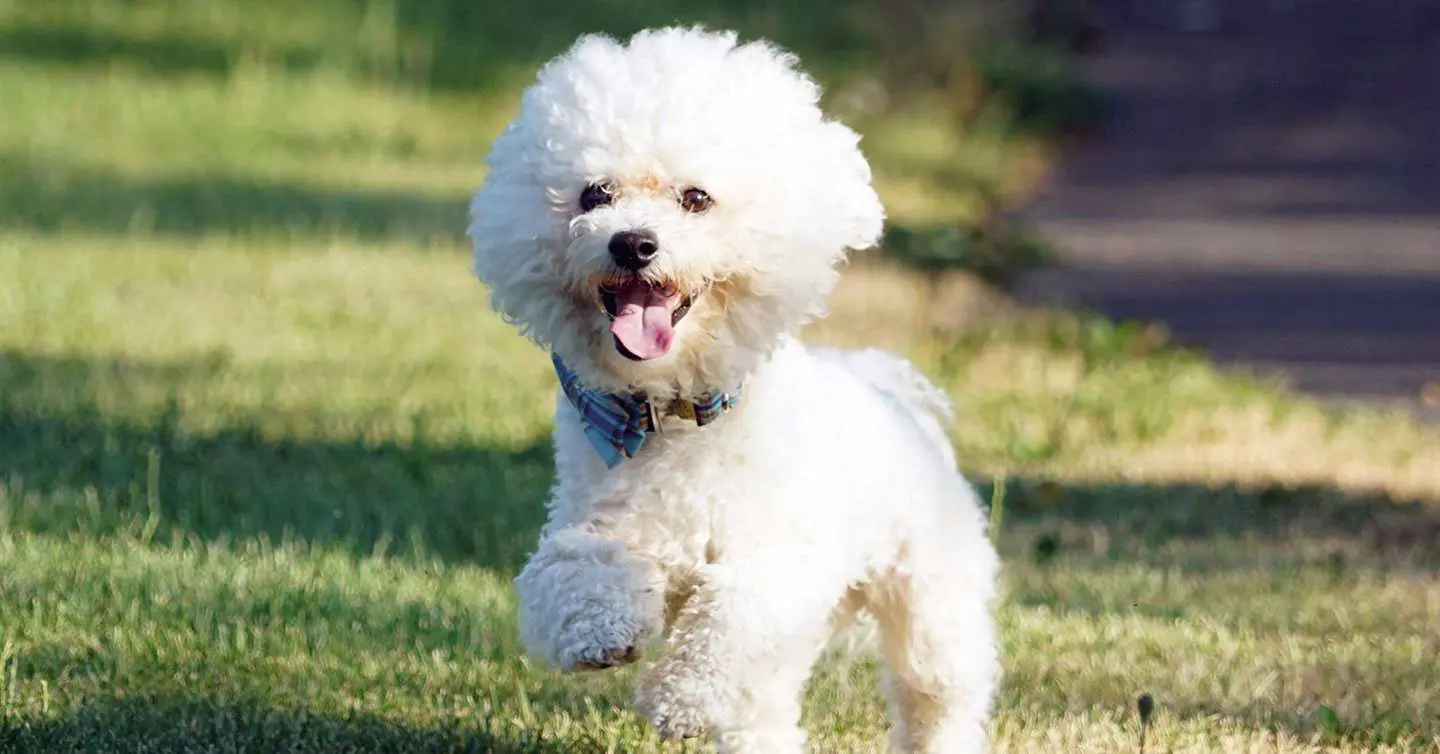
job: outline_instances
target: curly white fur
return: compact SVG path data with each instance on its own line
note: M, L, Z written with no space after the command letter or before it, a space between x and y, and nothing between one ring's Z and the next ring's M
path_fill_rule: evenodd
M644 645L663 644L640 678L637 707L667 737L710 734L722 752L799 752L806 740L798 725L803 684L834 629L862 610L873 615L882 635L897 750L919 752L973 752L985 749L985 723L1000 671L991 608L998 565L975 493L959 473L942 423L950 418L947 399L905 361L878 351L846 352L809 349L794 336L822 307L847 251L876 243L884 216L855 132L822 116L816 86L787 54L761 41L739 45L734 34L675 28L642 32L626 43L591 35L542 69L513 122L493 146L488 177L471 204L476 273L492 289L493 306L539 344L554 351L593 389L647 393L657 404L743 385L741 405L705 428L672 416L635 457L609 470L586 440L576 410L560 395L555 430L557 481L539 546L518 579L523 638L530 651L563 669L606 667L633 660ZM699 294L664 356L637 362L619 353L597 298L597 283L617 272L606 246L615 232L639 229L654 232L661 253L637 275ZM614 186L614 203L585 212L578 198L598 180ZM676 198L687 187L702 187L716 202L707 212L685 212Z

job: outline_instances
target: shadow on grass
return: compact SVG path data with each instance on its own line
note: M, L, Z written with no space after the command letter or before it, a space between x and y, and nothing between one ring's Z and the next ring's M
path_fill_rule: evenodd
M532 67L567 48L580 34L597 32L623 38L645 28L680 23L738 30L744 37L768 37L800 54L812 69L828 74L862 61L871 44L871 31L856 12L840 12L830 0L801 0L780 4L759 0L662 0L643 3L600 4L578 0L548 0L531 4L477 3L460 0L417 0L396 6L395 22L401 36L430 41L433 49L428 81L440 89L474 90L492 83L494 71ZM359 16L370 3L366 0L352 0ZM866 4L852 3L851 11Z
M397 551L472 563L506 572L516 570L533 543L553 471L548 437L525 447L492 447L479 444L432 447L423 437L403 446L392 441L326 441L268 437L255 426L231 426L208 435L181 434L174 407L144 424L113 418L95 408L93 379L102 374L122 374L129 385L168 385L214 378L214 366L203 363L141 364L40 357L0 351L0 375L6 383L0 397L0 482L9 485L10 520L43 532L87 531L98 534L129 526L159 506L158 541L192 533L206 540L234 540L259 536L346 545L360 554Z
M289 710L252 702L197 699L196 697L110 699L90 703L71 714L45 720L0 722L0 752L114 751L163 753L205 751L250 752L291 752L296 754L462 752L509 754L559 754L576 750L571 745L541 738L532 732L520 730L504 731L500 722L469 717L470 725L426 729L403 726L378 714L357 711L341 715Z
M22 61L49 64L127 66L162 75L199 75L228 76L240 59L243 51L238 45L228 45L199 37L150 37L126 36L99 29L50 25L12 24L0 29L0 60ZM279 60L285 69L296 70L314 67L320 60L319 53L297 50L281 53Z
M371 0L337 0L329 5L334 26L324 34L297 44L277 45L233 35L202 38L197 35L137 34L56 23L17 23L0 30L0 58L49 64L127 65L161 75L229 75L242 58L257 56L284 69L301 71L325 64L338 64L365 78L406 81L442 91L484 91L510 72L531 70L569 46L582 33L604 33L623 38L644 28L681 23L739 30L743 35L770 37L805 56L812 68L835 70L862 60L871 35L866 23L853 12L835 13L829 0L803 0L779 6L758 0L661 0L645 3L599 4L577 0L549 0L527 4L426 0L381 5ZM284 12L256 0L233 0L229 5L284 23Z
M466 224L466 197L440 197L404 192L330 191L300 186L221 177L197 177L139 182L113 173L38 162L25 157L0 155L0 227L43 232L79 231L105 234L150 233L177 236L328 233L367 239L400 238L418 243L463 241Z
M0 30L0 58L49 65L124 66L164 76L230 76L242 60L250 59L291 72L330 67L364 79L442 92L478 93L532 79L534 69L587 33L604 33L621 39L645 28L682 24L736 30L743 39L766 38L799 55L806 69L833 86L857 73L885 69L884 55L911 56L922 63L920 78L951 75L959 63L975 68L987 90L1009 105L1019 133L1048 134L1088 128L1106 115L1104 99L1069 73L1066 58L1041 43L1025 42L1024 26L1011 30L1014 44L994 45L961 44L949 36L936 40L918 40L909 25L956 14L965 4L933 0L902 4L855 0L837 5L829 0L655 0L643 3L597 3L580 0L546 0L529 3L492 3L463 0L418 0L384 3L373 0L336 0L322 5L330 28L297 42L278 44L221 27L206 36L151 29L145 34L54 21L13 23ZM286 10L259 0L231 0L225 5L280 26L287 22ZM86 4L70 14L83 18L93 0L54 0L54 5ZM908 71L891 83L899 90L918 77ZM886 34L903 38L900 49L887 51Z
M1431 501L1397 500L1383 493L1348 492L1323 485L1256 485L1181 483L1157 484L1115 483L1064 483L1040 479L1018 479L1008 482L1003 505L1006 523L1044 528L1047 524L1083 527L1086 531L1084 549L1094 551L1093 538L1111 544L1096 554L1123 553L1143 561L1144 553L1172 545L1222 539L1284 540L1341 538L1368 549L1367 554L1427 554L1440 557L1440 540L1428 536L1440 534L1440 518ZM1055 539L1051 545L1038 544L1034 555L1042 561L1076 545ZM1204 563L1194 563L1187 570L1204 569ZM985 486L984 494L993 494L993 486Z

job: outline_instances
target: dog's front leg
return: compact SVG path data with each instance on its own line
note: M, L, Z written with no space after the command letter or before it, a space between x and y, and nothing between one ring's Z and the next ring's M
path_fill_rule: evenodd
M786 754L802 752L806 739L799 725L803 686L828 634L830 612L836 602L798 573L776 570L757 560L745 568L716 563L701 568L694 591L671 627L663 656L641 674L636 705L663 737L674 739L709 733L722 754Z
M601 669L635 661L642 645L657 638L663 629L665 583L663 573L651 562L635 556L624 544L601 536L591 531L577 528L549 532L516 580L520 603L521 636L528 652L563 670Z

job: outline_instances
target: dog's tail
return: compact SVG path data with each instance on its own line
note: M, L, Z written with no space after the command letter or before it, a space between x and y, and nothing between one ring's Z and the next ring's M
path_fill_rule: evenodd
M951 468L956 466L955 451L946 428L953 420L953 407L949 396L936 386L908 361L879 349L844 351L832 349L819 349L817 353L840 364L903 407L919 426Z

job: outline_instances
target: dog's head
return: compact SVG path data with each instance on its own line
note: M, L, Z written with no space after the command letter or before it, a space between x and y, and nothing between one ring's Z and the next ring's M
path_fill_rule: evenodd
M855 132L821 114L816 83L796 68L796 58L760 41L737 46L735 34L664 28L640 33L625 44L600 36L582 37L568 52L546 65L523 97L520 113L491 148L488 176L471 205L476 274L492 289L492 304L538 343L553 350L591 386L659 395L695 395L732 386L769 354L778 341L821 311L847 250L873 246L881 232L883 213Z

